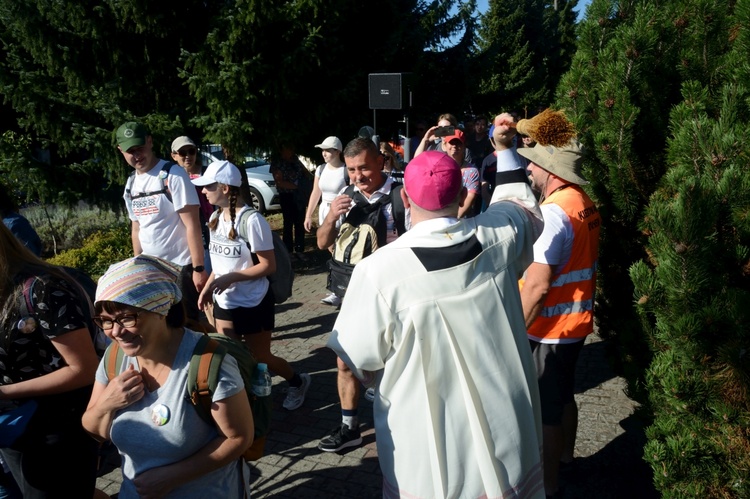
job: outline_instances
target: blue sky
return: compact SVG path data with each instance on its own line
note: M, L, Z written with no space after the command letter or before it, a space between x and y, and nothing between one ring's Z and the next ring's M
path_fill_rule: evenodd
M588 5L590 4L591 0L579 0L576 10L578 14L578 20L580 21L582 18ZM483 13L488 9L488 0L478 0L477 6L479 11Z

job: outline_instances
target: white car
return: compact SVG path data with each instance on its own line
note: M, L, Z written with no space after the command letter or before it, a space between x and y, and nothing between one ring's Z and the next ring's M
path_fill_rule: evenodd
M243 165L247 174L249 188L252 199L252 205L259 213L264 214L269 211L275 211L282 210L279 201L279 196L273 176L270 173L270 165L265 159L257 157L251 154L245 154L245 161ZM200 151L204 168L212 162L224 160L224 155L220 145L212 144L201 147Z

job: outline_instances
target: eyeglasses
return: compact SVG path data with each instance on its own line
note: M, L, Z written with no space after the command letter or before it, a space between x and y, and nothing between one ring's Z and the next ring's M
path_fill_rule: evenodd
M179 156L184 157L195 155L197 151L196 150L195 148L190 148L186 149L182 149L176 152Z
M130 328L136 326L139 314L141 313L135 314L127 314L114 318L109 318L98 316L92 318L92 319L96 325L104 330L109 330L113 329L115 322L124 328Z

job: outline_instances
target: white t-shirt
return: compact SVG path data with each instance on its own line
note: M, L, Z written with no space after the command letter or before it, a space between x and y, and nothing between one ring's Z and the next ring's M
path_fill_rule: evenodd
M322 224L330 208L330 204L346 185L345 174L346 176L345 166L337 167L332 167L329 163L316 168L316 175L318 178L318 185L321 191L321 203L318 209L319 220L319 224Z
M160 193L138 198L131 199L131 195L136 196L141 193L161 191L163 187L162 170L165 161L161 160L146 173L137 173L131 178L130 195L125 191L123 195L130 220L139 222L139 240L144 254L156 256L179 265L188 265L191 261L187 238L187 232L178 212L187 205L199 205L199 201L195 188L191 183L188 174L178 165L173 165L169 171L167 182L172 201L164 194Z
M237 239L233 240L228 238L229 231L232 226L232 222L224 219L225 210L219 216L219 221L215 230L210 231L210 238L209 251L215 279L230 272L243 270L253 266L251 251L247 246L246 242L240 239L237 229ZM214 302L224 309L232 309L242 307L248 308L257 306L268 292L269 284L268 280L265 276L257 279L247 280L234 283L221 293L214 293ZM257 212L253 212L247 219L247 233L252 252L270 250L274 248L270 224ZM242 213L250 208L244 206L236 213L235 224L239 221Z
M540 206L545 221L544 228L540 236L534 244L534 262L552 266L556 274L567 263L571 255L574 236L573 228L567 215L557 204L549 203Z

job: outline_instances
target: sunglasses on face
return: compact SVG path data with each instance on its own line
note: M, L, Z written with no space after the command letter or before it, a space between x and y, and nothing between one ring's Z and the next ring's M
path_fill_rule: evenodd
M196 154L196 149L194 148L189 148L187 149L182 149L177 152L178 155L182 157L186 157L190 155L191 156Z
M139 314L126 314L115 318L110 318L98 316L91 318L96 325L104 330L109 330L113 329L115 322L124 328L130 328L136 326Z

